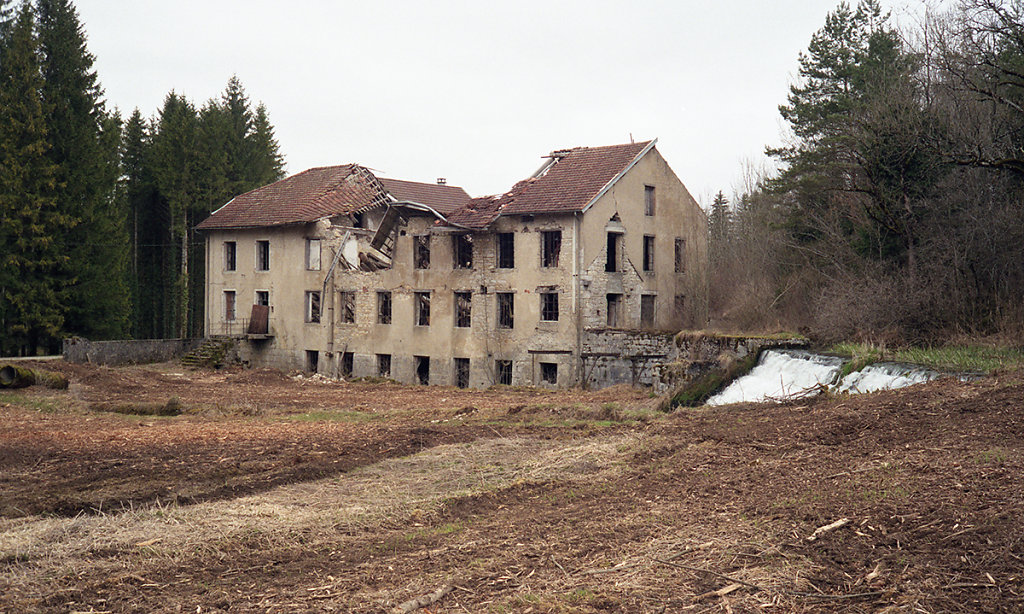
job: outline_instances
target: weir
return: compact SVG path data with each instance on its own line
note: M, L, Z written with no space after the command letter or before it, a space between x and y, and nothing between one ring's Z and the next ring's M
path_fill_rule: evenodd
M742 402L782 401L825 391L848 393L860 393L899 388L932 380L940 376L938 372L918 366L895 363L876 363L840 378L845 359L835 356L816 354L803 350L770 349L762 353L756 366L747 374L738 378L717 394L708 399L706 405L720 405Z

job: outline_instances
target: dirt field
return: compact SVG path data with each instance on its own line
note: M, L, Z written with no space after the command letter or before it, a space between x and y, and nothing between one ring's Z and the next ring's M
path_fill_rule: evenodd
M297 379L272 371L187 371L177 366L113 369L56 363L41 366L63 372L73 383L66 393L32 388L0 394L0 612L389 612L401 603L446 587L448 592L424 612L1024 612L1024 372L964 383L948 379L900 391L771 406L749 405L659 413L647 392L622 388L596 392L480 391ZM106 412L160 406L173 399L185 414L166 418Z

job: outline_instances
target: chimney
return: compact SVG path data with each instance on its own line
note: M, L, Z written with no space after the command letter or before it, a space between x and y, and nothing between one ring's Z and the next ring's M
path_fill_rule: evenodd
M447 182L445 177L438 177L436 181L437 185L442 186L446 185Z

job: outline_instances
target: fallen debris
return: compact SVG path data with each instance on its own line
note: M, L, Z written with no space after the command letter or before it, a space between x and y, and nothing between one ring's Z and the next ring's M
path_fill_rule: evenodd
M454 590L454 584L449 584L431 593L405 602L391 610L393 614L406 614L420 608L423 608L432 605Z

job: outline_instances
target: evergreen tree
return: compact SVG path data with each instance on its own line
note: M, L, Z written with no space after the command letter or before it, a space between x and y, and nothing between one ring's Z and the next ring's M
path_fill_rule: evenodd
M261 103L257 105L253 125L253 129L249 135L248 140L250 144L251 154L246 177L250 189L271 183L282 178L284 174L284 161L279 151L279 146L265 106Z
M728 200L720 190L712 201L711 213L709 217L709 256L713 266L722 261L728 250L728 244L730 236L730 227L731 217Z
M45 105L39 94L43 86L40 71L38 43L34 36L34 16L28 3L22 5L16 19L10 26L0 46L0 332L0 353L35 354L40 347L54 350L64 322L65 293L56 272L68 259L54 238L69 230L70 220L58 211L54 194L56 169L47 155L49 147L45 122Z
M57 171L57 199L62 211L75 222L72 230L59 238L69 257L64 275L70 286L66 327L68 332L95 338L116 338L126 334L129 300L126 278L127 246L123 215L115 199L115 188L118 175L119 120L105 111L102 94L76 11L69 0L38 0L39 39L43 55L42 71L44 80L42 95L47 108L48 154Z

